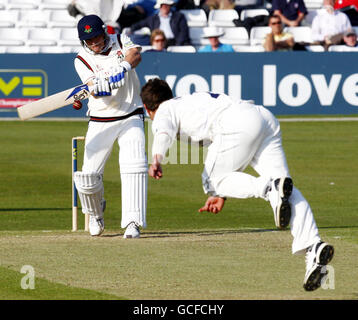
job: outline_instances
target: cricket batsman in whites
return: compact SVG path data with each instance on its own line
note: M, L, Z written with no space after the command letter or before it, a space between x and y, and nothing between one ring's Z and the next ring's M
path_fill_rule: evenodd
M141 235L139 227L146 228L147 178L147 172L148 168L145 150L145 138L143 117L144 111L140 95L140 83L134 68L141 62L141 47L134 44L126 35L107 34L106 27L100 17L93 15L86 15L77 24L78 34L82 47L74 61L75 68L83 83L87 83L92 93L88 102L88 110L87 114L90 118L85 143L84 159L82 171L76 171L74 179L82 206L83 213L89 214L89 231L92 236L100 236L104 230L104 214L105 206L103 180L104 167L115 142L119 145L119 159L122 195L122 212L121 227L126 228L123 238L137 238ZM76 101L72 107L79 109L82 105L80 101Z
M332 259L334 252L333 246L322 241L319 235L312 211L308 203L297 188L293 185L282 146L280 126L278 121L269 110L248 101L235 100L227 95L208 92L200 92L173 98L172 91L166 82L157 78L148 81L141 90L142 101L151 119L154 138L152 151L153 161L149 169L149 175L157 180L163 177L161 163L167 151L178 134L189 137L194 141L208 141L209 145L202 178L204 192L209 195L205 204L198 212L206 211L217 213L222 210L227 197L243 199L255 197L269 201L273 209L275 223L278 228L283 229L290 225L293 238L292 254L306 253L306 273L304 279L304 290L311 291L317 289L326 273L326 266ZM260 176L256 177L243 172L248 165L252 166Z

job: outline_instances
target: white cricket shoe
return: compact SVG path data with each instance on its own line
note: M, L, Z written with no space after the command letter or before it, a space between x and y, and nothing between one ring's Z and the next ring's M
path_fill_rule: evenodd
M324 242L321 241L316 243L309 247L306 251L306 271L303 288L307 291L313 291L319 288L321 284L323 277L327 274L327 270L323 267L326 265L332 260L334 253L334 247Z
M123 238L139 238L140 236L140 232L138 224L134 222L130 222L132 223L129 223L123 236Z
M97 218L93 215L90 215L89 218L89 231L92 237L93 236L99 236L103 233L104 229L104 219L102 218Z
M291 207L289 202L289 198L292 194L293 184L291 177L283 177L272 181L271 189L268 194L268 197L274 212L275 224L277 228L282 229L286 228L289 225L291 216Z

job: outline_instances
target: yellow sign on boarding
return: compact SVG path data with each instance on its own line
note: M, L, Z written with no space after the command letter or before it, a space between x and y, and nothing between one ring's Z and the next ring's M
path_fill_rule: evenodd
M0 108L15 108L35 100L48 96L48 78L45 71L38 69L0 69Z

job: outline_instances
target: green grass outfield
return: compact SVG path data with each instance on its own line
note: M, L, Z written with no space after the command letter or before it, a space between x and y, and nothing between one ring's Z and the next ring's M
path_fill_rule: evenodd
M236 299L358 299L358 293L358 152L358 121L331 122L282 122L283 143L291 173L295 184L305 196L313 209L322 238L335 246L336 254L332 263L334 280L329 288L307 293L301 288L305 271L304 256L292 256L290 231L275 231L272 209L268 203L260 199L237 200L229 198L222 213L216 215L196 212L206 199L201 186L202 164L169 164L164 166L164 178L160 181L149 180L147 226L140 239L124 240L120 222L121 203L120 192L120 176L118 166L118 146L115 147L106 167L104 179L107 208L105 214L106 230L102 237L93 238L83 231L83 216L79 216L79 232L71 232L71 138L86 133L87 122L34 121L30 122L1 121L0 129L0 299ZM35 272L35 290L23 290L20 285L23 276L20 272L23 265L31 265ZM79 157L83 154L83 144L79 142Z

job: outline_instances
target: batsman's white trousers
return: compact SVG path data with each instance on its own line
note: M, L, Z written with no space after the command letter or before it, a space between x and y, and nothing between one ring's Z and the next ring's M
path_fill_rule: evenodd
M209 147L202 177L204 192L223 196L244 199L254 197L267 199L265 193L270 180L281 177L290 176L285 155L283 149L279 122L270 111L260 106L241 107L237 105L226 109L219 118L214 129L212 143ZM293 237L292 254L303 253L305 249L320 239L311 208L298 189L294 187L290 200L292 213L290 222L291 232ZM250 164L260 176L256 177L243 172Z
M146 224L147 188L147 174L148 168L145 147L145 140L144 125L143 121L138 114L127 119L111 122L98 122L90 121L89 124L85 142L84 160L82 169L83 173L104 173L105 165L111 153L114 144L117 139L119 147L119 160L121 179L122 201L122 210L121 227L125 228L129 223L133 221L145 228Z

